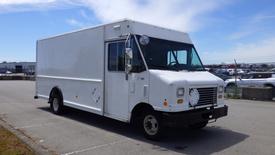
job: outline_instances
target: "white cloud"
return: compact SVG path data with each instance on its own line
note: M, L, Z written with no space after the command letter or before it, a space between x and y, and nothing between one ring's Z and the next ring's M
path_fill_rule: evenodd
M230 50L226 51L212 52L201 52L202 59L206 61L206 64L217 63L225 62L228 63L233 63L234 59L236 59L238 63L239 62L249 62L253 63L262 62L274 62L275 60L275 36L274 38L270 38L260 41L254 43L244 44L240 44Z
M256 32L256 30L252 28L246 28L248 29L241 30L234 32L233 33L229 35L228 39L231 40L237 40L248 36L251 35Z
M37 0L0 0L0 5L13 5L28 4L32 4L47 3L51 3L57 1L55 0L43 0L45 1Z
M79 13L81 17L87 20L88 20L92 19L90 18L88 14L87 16L87 14L84 10L80 10Z
M102 22L109 22L120 19L127 18L153 24L189 32L197 30L205 25L205 18L210 13L220 8L230 0L209 0L206 2L202 0L134 0L0 0L0 13L12 12L25 11L33 11L47 9L58 9L71 6L75 6L79 5L88 7L94 12L98 20ZM86 13L82 11L81 14L82 17L87 19L88 18Z
M144 22L162 26L180 30L185 31L193 31L199 29L204 24L200 22L200 19L215 10L220 8L226 2L223 0L208 0L207 2L199 0L143 0L100 0L102 1L94 0L86 0L82 2L93 10L98 19L104 22L108 22L124 18L128 18Z
M259 14L256 14L251 17L242 19L242 21L238 26L236 23L237 30L231 34L229 35L228 39L231 40L236 40L241 39L247 37L248 37L253 34L257 34L260 31L264 29L265 29L265 23L269 21L269 20L273 20L275 19L275 15L270 15L261 13L257 13Z
M34 11L49 10L56 9L60 9L69 8L82 5L82 2L81 4L79 0L77 3L77 0L0 0L0 13L6 13L19 12Z
M270 15L262 14L258 14L253 17L253 21L254 23L261 22L265 20L270 20L275 19L275 15Z
M67 19L66 21L69 25L77 27L83 27L84 25L85 24L75 19L71 18L72 19Z

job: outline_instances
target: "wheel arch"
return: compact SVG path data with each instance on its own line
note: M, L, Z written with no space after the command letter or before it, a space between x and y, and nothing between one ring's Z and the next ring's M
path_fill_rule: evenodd
M59 88L61 87L55 86L51 89L51 91L49 95L49 101L47 102L51 103L53 100L53 96L54 94L58 94L60 97L63 103L63 94L61 89Z
M265 82L264 87L273 87L274 89L275 85L271 83L266 83Z
M132 110L131 109L130 123L137 123L135 122L139 120L138 119L142 116L143 112L143 111L150 110L154 110L153 106L148 103L141 102L137 104L136 104Z

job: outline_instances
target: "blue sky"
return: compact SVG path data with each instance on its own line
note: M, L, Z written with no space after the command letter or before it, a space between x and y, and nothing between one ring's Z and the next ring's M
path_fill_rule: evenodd
M227 63L232 63L234 58L239 62L251 63L256 62L275 62L275 1L269 0L208 0L207 2L202 0L136 0L104 0L100 1L92 0L10 0L0 0L0 61L35 61L35 43L37 39L44 38L49 36L113 21L124 18L129 18L135 20L162 26L187 32L189 33L202 59L205 64L226 62Z

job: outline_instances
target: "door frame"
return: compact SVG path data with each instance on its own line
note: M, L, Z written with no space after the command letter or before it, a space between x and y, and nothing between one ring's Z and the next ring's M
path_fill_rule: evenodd
M115 39L109 40L104 42L104 81L103 86L104 98L102 108L103 116L104 116L118 120L125 122L129 122L129 114L128 114L127 118L117 117L117 115L114 115L106 112L107 97L106 88L107 84L106 77L106 73L108 70L108 60L109 44L112 43L121 42L125 42L126 38L117 38L119 39ZM109 71L112 72L121 72L119 73L123 72L125 75L125 72L124 71ZM129 113L129 103L128 104L127 113ZM127 100L129 101L129 95L126 96L128 96ZM129 88L129 82L127 87Z

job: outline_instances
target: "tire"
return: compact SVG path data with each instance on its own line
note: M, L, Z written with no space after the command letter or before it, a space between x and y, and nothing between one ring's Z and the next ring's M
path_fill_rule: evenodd
M163 129L160 115L157 112L153 111L146 111L143 115L141 123L143 133L145 137L146 138L152 140L159 140L162 136L162 131Z
M63 111L64 106L63 105L63 101L60 95L56 94L53 94L52 99L52 103L51 101L50 106L52 113L53 113L57 115L61 115Z
M193 124L190 124L189 127L191 129L198 130L204 128L208 123L208 121L205 121L197 123Z
M266 88L272 88L272 96L274 99L275 95L275 86L274 86L270 84L263 86Z

